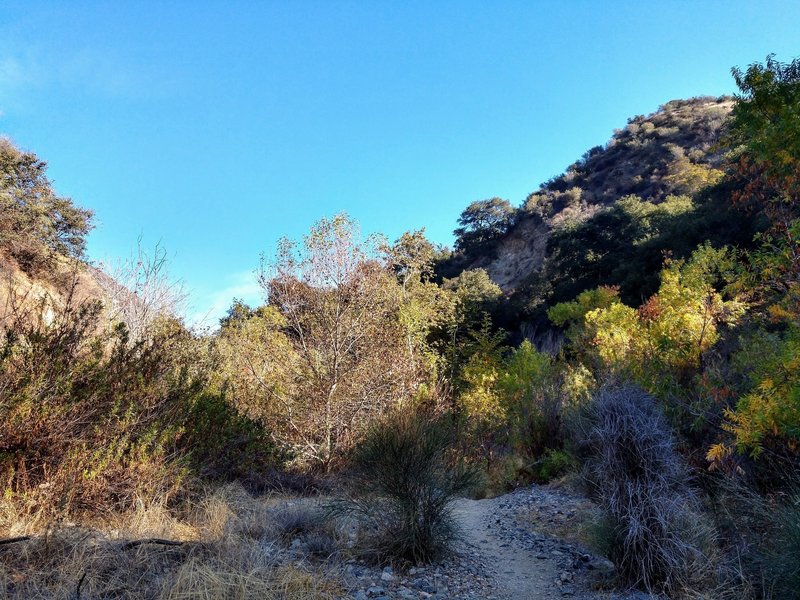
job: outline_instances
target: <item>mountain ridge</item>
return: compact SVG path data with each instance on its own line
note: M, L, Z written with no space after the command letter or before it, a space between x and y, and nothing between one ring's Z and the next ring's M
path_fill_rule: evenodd
M504 234L482 255L462 259L463 270L482 268L506 294L513 294L535 272L540 270L548 256L548 242L551 232L569 224L584 222L599 211L628 196L635 195L644 200L657 204L674 195L694 195L705 186L721 177L722 151L717 147L733 105L733 98L702 96L685 100L671 100L649 115L638 115L629 119L624 128L616 130L606 145L592 148L562 174L547 181L529 195Z

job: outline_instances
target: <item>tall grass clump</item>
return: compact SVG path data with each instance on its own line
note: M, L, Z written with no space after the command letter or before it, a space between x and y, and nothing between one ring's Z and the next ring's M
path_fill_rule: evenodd
M688 485L686 468L680 459L669 427L650 396L634 385L604 388L594 397L593 422L589 436L592 453L590 475L606 517L603 535L608 557L615 563L622 578L627 584L651 591L679 592L697 584L707 573L708 562L702 549L705 536L711 535L698 516L697 503Z
M767 560L769 579L773 581L772 598L800 599L800 493L796 493L790 497L789 501L778 507L773 513L772 523L775 533L773 541L767 552Z
M746 590L749 595L740 592L737 597L757 597L769 600L800 600L800 492L792 481L784 492L764 496L743 478L727 475L719 481L720 493L716 499L715 515L728 543L732 575L729 579L736 583L736 592L740 588Z
M451 511L456 498L472 489L478 482L477 472L455 460L451 455L453 440L452 429L445 423L417 413L395 413L373 425L352 455L349 472L348 497L341 505L341 509L359 522L362 528L361 544L365 553L380 562L422 563L436 559L448 551L459 533Z

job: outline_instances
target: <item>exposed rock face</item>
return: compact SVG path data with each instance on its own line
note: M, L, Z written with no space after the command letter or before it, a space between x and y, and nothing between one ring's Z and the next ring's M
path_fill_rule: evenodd
M492 280L505 291L513 290L528 274L541 267L546 256L547 240L551 226L542 219L531 215L521 220L508 235L501 240L497 250L497 257L492 260L484 258L469 268L484 268Z
M586 218L623 197L633 194L656 203L671 195L692 194L718 176L723 154L718 145L734 102L730 97L704 98L671 101L649 116L637 116L629 120L625 128L616 131L606 146L591 149L562 175L547 182L529 196L524 206L520 208L514 223L493 249L491 255L481 256L472 261L468 268L484 268L493 280L507 293L513 292L534 271L540 269L547 255L547 239L551 230Z
M61 312L68 303L76 306L88 300L105 300L105 293L100 279L103 275L100 271L82 262L62 257L55 259L52 268L47 272L33 276L21 270L14 260L0 252L0 331L12 320L20 318L28 322L38 322L49 327L53 322L57 313Z

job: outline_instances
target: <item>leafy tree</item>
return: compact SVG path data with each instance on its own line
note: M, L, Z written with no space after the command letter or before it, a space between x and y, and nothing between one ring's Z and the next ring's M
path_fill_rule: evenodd
M780 63L771 54L763 64L753 63L744 71L734 67L732 72L740 93L736 98L728 145L739 149L736 171L748 182L739 194L740 199L756 202L767 209L775 219L785 219L787 214L797 216L800 206L800 58L788 63Z
M458 313L462 321L474 323L482 320L483 315L491 312L494 303L498 302L503 297L503 292L491 279L485 269L472 269L463 271L457 278L445 280L443 287L454 292L458 305Z
M424 282L429 281L433 275L434 263L440 250L425 237L425 232L424 228L420 230L405 233L390 247L385 248L389 261L404 289L405 289L409 281L420 280Z
M38 159L34 154L20 151L7 139L0 138L0 246L12 255L24 269L35 270L43 268L54 253L81 258L85 249L85 237L91 228L92 212L75 206L70 199L59 196L55 193L46 175L46 163Z
M344 214L317 222L300 246L286 239L280 242L276 258L270 262L264 261L259 278L270 304L285 320L284 329L297 356L286 406L286 420L296 434L294 441L297 452L313 466L329 469L337 458L358 438L370 419L412 395L416 386L415 365L410 358L405 333L398 317L402 300L401 288L396 278L379 258L378 241L374 237L361 242L356 224Z
M538 456L548 448L554 448L561 443L561 409L560 396L554 376L553 359L548 355L539 351L526 339L505 359L501 373L498 379L498 388L505 414L510 444L515 450L524 455Z
M733 436L735 448L756 457L765 452L796 456L800 440L800 380L798 376L800 309L800 224L800 58L788 63L781 63L771 54L764 63L753 63L745 70L733 69L733 75L739 88L727 143L731 151L731 180L736 186L733 195L735 201L765 215L769 222L769 228L756 236L757 248L749 253L751 277L746 283L755 297L767 308L768 326L779 331L768 331L761 326L755 334L743 338L743 347L734 358L735 362L746 362L743 369L749 382L734 405L725 410L726 428ZM734 451L731 445L721 443L712 447L707 456L714 466L719 464Z
M470 453L476 454L489 465L494 457L497 434L503 427L506 421L506 413L498 387L498 383L503 367L503 354L506 349L502 345L504 334L494 331L487 316L481 324L474 329L468 329L463 339L455 339L450 349L451 379L455 388L453 412L464 426L462 432L463 443L470 447Z
M252 308L239 298L234 298L231 305L226 312L226 315L220 319L220 327L224 330L227 328L239 327L255 314Z
M446 357L451 380L456 389L462 388L462 371L475 353L486 350L485 345L491 337L495 346L499 347L506 334L493 325L492 315L496 310L502 297L502 291L489 277L485 270L481 269L464 270L457 278L444 280L443 288L452 294L453 302L453 315L448 325L448 339L444 353Z
M583 324L586 314L597 309L608 308L614 304L619 303L619 289L609 286L601 286L595 289L582 292L575 300L557 304L548 310L548 317L556 325L567 329L567 336L573 344L577 345L584 341L582 335L584 331Z
M458 221L460 227L453 232L456 237L456 250L472 255L485 250L503 234L505 233L515 214L515 210L507 200L496 198L472 202L461 214Z
M771 230L761 238L764 248L759 257L759 269L768 271L767 283L782 292L800 285L800 243L797 236L800 231L800 58L788 63L780 63L771 54L763 64L753 63L744 71L733 68L733 75L740 90L734 110L727 144L733 149L732 174L740 185L733 198L766 214L771 224Z
M423 230L405 233L390 247L385 248L386 258L390 268L396 275L401 287L401 300L398 317L406 337L406 345L412 365L422 382L417 394L419 398L434 400L447 385L445 380L447 369L443 356L456 315L456 298L452 291L436 284L433 280L435 262L443 251L426 239Z

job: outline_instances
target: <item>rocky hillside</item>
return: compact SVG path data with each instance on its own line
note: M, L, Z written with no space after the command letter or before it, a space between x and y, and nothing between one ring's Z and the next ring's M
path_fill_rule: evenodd
M722 156L717 144L733 105L731 97L702 97L688 100L672 100L650 115L633 117L624 128L617 130L605 147L598 146L590 150L579 160L567 168L565 173L545 183L529 196L506 233L499 239L490 252L470 259L466 268L484 268L496 283L507 292L515 291L535 272L541 269L548 254L548 238L553 230L584 221L602 209L629 195L658 204L671 195L692 195L721 176L720 167Z

